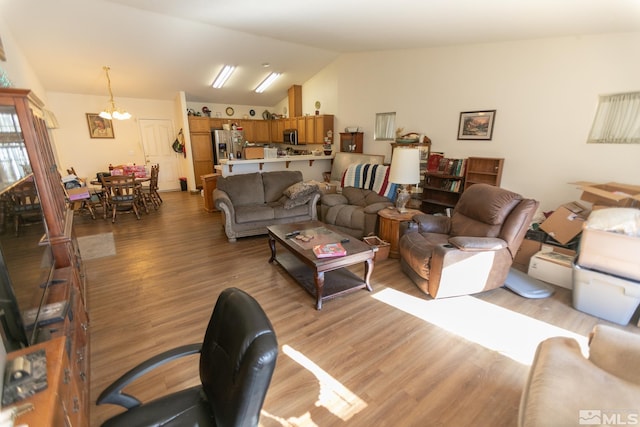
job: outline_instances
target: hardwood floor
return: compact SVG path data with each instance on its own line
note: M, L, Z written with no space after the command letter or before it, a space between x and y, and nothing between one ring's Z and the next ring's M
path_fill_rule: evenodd
M88 280L88 303L91 328L91 425L96 426L122 409L112 405L95 406L95 399L104 388L136 363L174 346L200 341L219 292L230 285L246 290L260 302L274 325L281 348L276 369L262 412L261 426L515 426L520 395L536 345L545 335L576 334L585 337L597 322L609 323L572 309L570 292L559 287L552 298L530 301L501 288L477 296L430 300L401 272L398 260L388 259L375 265L372 277L373 293L357 292L324 303L322 311L315 311L314 300L279 267L267 263L270 254L266 236L239 239L235 244L227 243L219 213L205 213L202 197L184 192L162 193L163 206L138 220L132 214L119 215L117 224L77 213L75 228L77 237L113 231L117 255L85 261ZM193 357L150 374L128 390L144 400L198 383L197 359ZM623 328L640 334L633 323Z

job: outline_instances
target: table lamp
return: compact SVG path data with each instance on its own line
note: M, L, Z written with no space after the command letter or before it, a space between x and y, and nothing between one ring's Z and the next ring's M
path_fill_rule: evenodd
M410 198L410 194L406 186L420 183L420 151L416 148L396 148L392 154L392 158L391 167L389 175L389 182L401 185L396 197L395 206L401 214L407 212L406 205Z

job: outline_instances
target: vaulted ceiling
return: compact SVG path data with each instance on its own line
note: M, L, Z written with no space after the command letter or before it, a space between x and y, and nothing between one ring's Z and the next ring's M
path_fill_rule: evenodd
M343 53L415 48L592 34L640 31L640 0L413 0L324 0L320 2L293 0L0 0L0 16L47 91L104 95L107 87L102 65L110 65L113 91L116 97L172 99L177 91L185 91L188 101L259 105L273 105L285 97L289 86L303 83ZM237 65L237 70L223 89L212 89L211 83L223 64ZM252 90L271 71L284 73L266 93L256 95ZM8 37L0 28L0 37Z

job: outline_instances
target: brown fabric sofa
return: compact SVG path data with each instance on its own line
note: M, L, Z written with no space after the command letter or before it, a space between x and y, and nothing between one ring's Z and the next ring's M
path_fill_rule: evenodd
M218 178L217 187L212 194L216 208L220 210L223 216L225 232L230 242L235 242L237 238L256 235L267 234L266 227L270 225L313 220L317 220L317 211L316 206L320 196L317 186L308 186L303 193L289 197L285 193L292 186L303 182L302 172L298 171L274 171L270 172L242 174Z
M593 425L637 425L640 420L640 335L605 325L596 325L590 336L588 358L584 357L577 341L566 337L553 337L541 342L538 346L521 399L518 422L518 427L535 427Z
M539 203L507 190L486 184L474 184L462 193L451 217L420 214L413 217L414 226L407 229L399 240L399 248L402 269L422 291L434 298L470 294L501 287L504 283L516 253L522 242Z

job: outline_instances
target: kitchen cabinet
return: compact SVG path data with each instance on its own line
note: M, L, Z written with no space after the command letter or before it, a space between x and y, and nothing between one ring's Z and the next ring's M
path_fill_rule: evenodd
M208 117L189 116L189 132L210 132L211 130L210 118Z
M228 119L218 118L210 118L209 121L210 129L221 129L223 128L223 124L226 124L230 122Z
M298 134L298 143L301 144L306 144L307 139L306 138L306 121L304 116L300 117L296 117L295 119L297 124L296 130L297 128Z
M250 140L248 141L252 142L263 143L267 143L271 142L270 132L271 126L275 126L275 120L254 120L254 141Z
M244 140L246 141L255 142L255 125L254 120L247 119L244 119L237 121L238 125L242 127L243 128L244 136Z
M285 127L285 119L277 119L272 121L270 130L271 132L271 142L278 143L283 143L283 134Z
M297 117L302 116L302 85L294 85L289 88L288 93L288 103L289 107L288 112L290 117Z
M315 116L306 116L305 119L305 140L307 144L311 144L316 142L315 139Z
M201 189L201 183L200 177L214 172L214 163L212 137L209 118L189 116L189 131L191 143L191 152L194 171L194 175L196 182L196 188Z
M328 136L328 132L331 131L331 135L330 140L326 142L329 144L333 143L333 139L334 115L315 115L314 118L314 133L313 142L319 144L324 144L325 142L324 138Z

